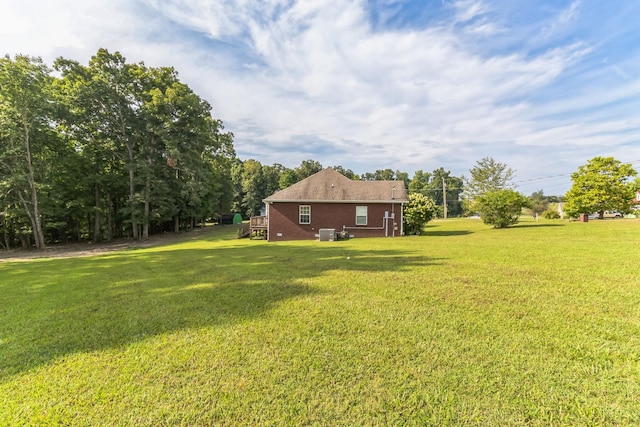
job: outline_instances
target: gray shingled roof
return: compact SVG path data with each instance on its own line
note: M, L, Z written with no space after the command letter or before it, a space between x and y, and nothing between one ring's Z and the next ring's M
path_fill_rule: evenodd
M408 202L407 193L403 181L355 181L348 178L331 168L327 168L289 187L275 193L264 200L266 202L297 202L302 201L309 202L313 201L340 202Z

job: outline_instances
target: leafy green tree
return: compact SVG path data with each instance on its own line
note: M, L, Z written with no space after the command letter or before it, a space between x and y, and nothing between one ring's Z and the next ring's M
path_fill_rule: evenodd
M540 215L548 209L549 203L548 198L544 196L543 189L537 192L533 192L529 198L529 205L533 215L534 216Z
M408 189L410 193L419 193L425 195L429 195L432 189L431 184L431 174L422 170L416 170L413 177L409 183Z
M511 225L516 224L523 208L528 205L528 201L526 197L518 192L510 189L502 189L488 192L476 198L476 207L481 216L484 223L490 225L494 226L494 228L505 228Z
M147 238L152 231L164 231L172 221L175 232L183 226L190 227L229 206L231 199L227 176L232 164L228 161L235 156L232 145L233 134L222 132L222 121L211 118L211 106L180 81L176 71L170 67L150 68L141 63L130 64L119 54L100 49L90 62L88 68L64 59L56 60L56 68L63 74L59 87L60 101L65 107L66 113L61 121L64 133L74 139L78 151L89 166L86 177L95 201L91 212L94 217L94 239L99 239L102 226L102 217L106 212L109 237L115 205L130 216L131 232L135 238ZM129 193L123 197L122 189L125 182Z
M279 179L279 189L283 189L288 187L294 184L299 181L298 176L294 170L287 168L281 172Z
M420 234L423 228L434 216L436 209L435 202L430 198L420 193L409 193L409 203L405 206L404 215L405 229L407 234Z
M368 172L362 175L362 180L372 181L391 180L398 180L406 178L406 172L403 176L401 171L394 171L388 168L383 170L379 169L372 173ZM401 175L399 178L397 175L399 172Z
M77 62L60 58L55 61L54 67L62 75L55 83L57 102L59 109L59 131L71 140L79 157L78 166L70 172L82 171L82 188L76 189L76 198L70 197L69 203L74 206L73 215L69 216L67 227L75 230L74 234L80 235L80 222L93 216L92 241L97 242L103 238L102 228L106 217L106 239L111 240L114 235L115 223L121 222L113 219L118 213L114 211L115 201L120 199L123 189L126 189L126 174L123 157L118 151L118 147L113 130L109 125L115 124L115 114L105 102L104 82L97 69L81 65Z
M92 98L81 98L88 104L81 104L81 108L88 108L93 121L89 126L96 128L99 136L98 144L105 142L113 154L122 163L128 182L128 192L125 203L121 208L122 214L129 217L130 235L137 239L142 238L143 207L144 197L139 183L143 179L139 174L141 168L145 167L140 151L141 139L144 123L141 118L141 92L144 86L140 80L142 70L136 65L127 63L125 58L118 52L112 54L105 49L100 49L90 60L87 69L87 77L90 81L90 86L87 91Z
M243 206L243 200L244 196L243 189L243 181L244 163L240 159L236 158L231 162L230 175L232 185L232 195L231 212L235 213L239 213L244 217L246 217Z
M418 170L414 173L414 176L408 185L409 193L417 192L432 198L438 207L437 215L442 216L444 211L443 206L443 196L446 189L447 216L458 216L462 214L460 195L462 192L463 183L462 179L451 175L450 171L446 171L443 167L435 170L431 173Z
M488 192L511 188L512 186L511 181L514 175L514 171L505 164L496 161L492 158L486 157L476 162L475 166L471 169L469 178L463 178L464 182L464 197L468 200L472 200Z
M333 169L338 172L350 179L354 180L358 180L359 179L358 175L354 173L351 169L346 169L339 165L337 166L332 166L332 170Z
M242 187L243 195L242 204L244 216L247 217L258 215L263 204L262 200L268 196L266 189L266 184L261 163L253 158L244 162L244 165L242 175Z
M34 58L22 55L16 55L14 60L7 56L0 58L0 137L2 142L0 149L2 180L19 201L28 217L37 250L45 248L45 239L42 224L42 215L40 206L39 191L43 174L39 168L47 164L47 150L55 138L50 125L52 118L52 79L50 71L40 58Z
M271 166L265 165L262 166L262 172L265 183L265 197L267 197L274 193L280 189L279 185L281 173L286 169L283 165L277 163Z
M91 236L96 242L106 233L108 239L128 233L135 238L146 238L151 233L165 230L173 219L176 232L181 224L195 225L197 221L228 210L232 200L231 169L235 156L232 133L223 133L222 122L211 117L211 106L180 81L172 67L150 68L141 63L129 65L121 54L99 49L87 66L60 57L55 64L60 78L53 77L41 60L22 56L0 58L0 197L0 224L4 246L14 245L18 240L26 247L33 236L39 249L48 241L63 241Z
M323 168L321 164L318 161L310 160L311 159L302 161L300 165L295 170L297 177L298 181L302 180L316 173L321 171Z
M628 179L638 174L629 164L625 164L611 157L596 156L585 165L579 167L577 171L572 174L572 187L566 194L565 212L570 216L575 217L580 214L599 213L601 218L605 210L619 210L625 212L629 210L634 194L632 187L627 183Z
M462 214L461 195L463 191L463 181L461 178L451 175L450 171L446 171L443 167L432 171L432 180L430 184L434 200L438 206L443 206L444 191L446 190L446 194L447 216L461 216ZM443 186L443 180L444 182L444 189Z

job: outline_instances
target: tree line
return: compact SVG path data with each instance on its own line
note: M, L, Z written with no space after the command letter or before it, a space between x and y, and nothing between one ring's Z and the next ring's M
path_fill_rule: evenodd
M17 246L43 248L47 243L87 240L100 241L126 236L143 239L154 233L191 227L197 222L228 209L232 199L230 173L235 157L232 134L224 131L223 123L211 116L211 106L180 81L175 69L146 67L144 63L130 64L119 54L100 49L86 66L60 57L51 69L39 59L22 55L0 57L0 214L1 244L6 248Z
M169 67L149 67L142 63L128 63L120 53L99 49L86 65L60 57L50 67L39 58L25 55L0 57L0 247L7 249L17 247L41 249L52 243L86 241L98 242L123 237L144 239L155 233L185 230L229 212L239 213L245 218L259 214L266 197L323 169L316 160L304 160L298 167L288 168L280 164L264 165L253 159L242 161L235 154L232 132L225 132L222 121L212 116L212 107L180 80L176 71ZM447 210L450 216L462 215L462 179L441 168L430 172L417 171L411 180L406 172L389 169L359 174L338 165L332 167L351 179L403 181L410 192L422 194L432 199L441 213L445 186Z
M298 167L288 168L280 164L264 165L255 159L241 160L235 154L232 132L225 132L222 121L212 116L212 107L180 80L176 71L169 67L148 67L143 62L131 64L120 54L99 49L86 66L64 58L57 59L51 68L38 58L21 55L0 57L0 247L7 249L17 247L43 249L48 243L90 241L97 242L124 237L144 239L156 233L189 229L229 212L240 213L245 219L260 214L264 198L324 169L316 160L304 160ZM384 169L359 175L340 165L330 166L351 180L395 180L403 182L415 207L413 228L418 232L431 217L460 216L476 212L483 195L499 190L512 190L513 170L491 158L483 158L473 167L468 178L454 176L442 167L429 172L418 169L412 177L400 170ZM545 196L540 190L527 199L509 197L538 214L559 197ZM584 210L586 202L568 204L574 210ZM505 202L498 200L490 202L501 206Z
M231 175L234 197L230 210L241 214L244 218L259 215L263 205L262 200L279 190L287 187L322 170L324 166L319 162L311 159L303 161L298 167L288 168L280 164L266 165L261 164L258 160L252 159L244 161L236 160L232 168ZM340 165L332 165L330 167L352 180L396 180L402 182L410 193L419 193L433 200L435 207L434 216L442 216L444 208L443 196L446 197L447 212L449 216L460 216L464 213L461 197L463 190L463 179L452 175L450 171L440 168L428 173L418 169L410 179L408 173L391 169L383 169L365 173L359 175Z

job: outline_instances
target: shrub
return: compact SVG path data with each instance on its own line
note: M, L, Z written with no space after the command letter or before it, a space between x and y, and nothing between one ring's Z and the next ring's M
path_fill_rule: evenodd
M404 217L406 234L414 234L419 235L423 227L433 218L436 207L435 203L432 199L427 197L420 193L411 193L409 196L409 203L405 208L404 213Z
M558 211L556 210L550 209L548 209L543 212L543 217L546 219L560 219L560 215Z
M480 213L483 221L486 224L492 225L496 228L504 228L517 223L523 207L527 206L527 198L517 191L506 189L486 193L477 199L477 209Z

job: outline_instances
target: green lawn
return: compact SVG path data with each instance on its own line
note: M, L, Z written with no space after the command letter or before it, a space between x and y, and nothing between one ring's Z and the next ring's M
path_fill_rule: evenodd
M267 242L234 239L233 227L207 232L203 238L170 245L71 259L42 259L0 262L0 426L47 425L101 426L296 425L354 426L359 425L640 425L640 220L606 220L587 223L525 220L511 229L495 230L473 219L431 222L423 236L388 239L356 239L340 242Z

